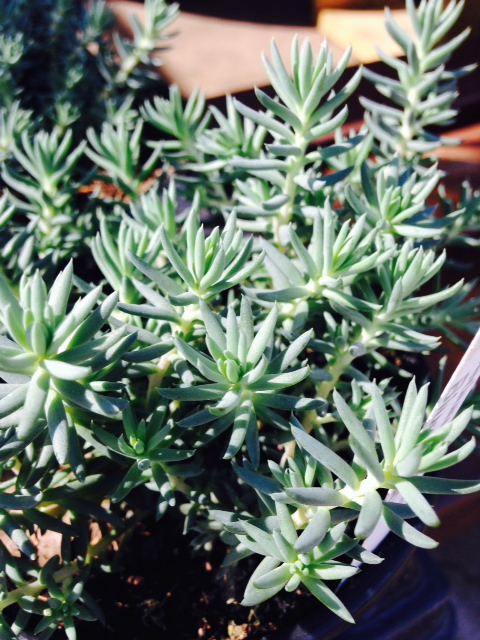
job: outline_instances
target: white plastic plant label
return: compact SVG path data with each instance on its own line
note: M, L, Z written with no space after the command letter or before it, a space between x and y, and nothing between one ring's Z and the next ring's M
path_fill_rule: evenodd
M466 398L475 385L480 375L480 329L473 339L462 359L447 384L426 423L425 428L435 431L454 419ZM363 546L372 551L380 544L390 531L381 520L368 538L364 541ZM390 491L387 495L387 500L400 503L406 502L397 491Z

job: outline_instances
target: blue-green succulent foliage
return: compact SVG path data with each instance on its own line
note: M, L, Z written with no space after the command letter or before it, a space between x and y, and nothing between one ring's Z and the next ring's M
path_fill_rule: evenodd
M364 73L382 95L380 104L365 98L365 125L358 131L342 132L362 71L343 81L350 51L335 65L327 43L316 56L309 42L294 40L289 63L273 43L264 63L275 97L257 89L258 110L228 97L224 114L197 90L185 103L177 86L157 95L142 93L158 65L157 53L178 8L161 0L146 0L146 24L133 20L133 40L105 38L106 6L97 0L77 20L68 1L29 3L0 1L0 81L0 159L4 191L0 201L0 496L0 638L20 638L24 628L47 640L60 626L70 640L76 639L75 620L102 618L98 607L84 587L89 571L108 562L104 552L150 513L182 522L196 549L227 543L226 566L252 555L260 557L242 600L250 608L282 591L306 590L346 621L354 621L334 591L335 583L383 560L363 544L379 523L416 546L431 548L437 543L417 526L439 524L430 494L464 494L480 488L478 482L443 479L437 473L463 460L475 447L475 438L464 436L473 414L469 408L434 432L424 426L431 406L427 381L411 370L439 346L442 334L462 344L462 332L478 329L478 303L471 296L473 284L444 275L451 244L476 246L480 196L465 185L458 206L437 189L443 175L427 155L444 141L428 128L452 121L457 79L465 72L447 68L448 57L466 36L446 40L464 2L406 1L414 37L402 30L387 11L387 29L406 54L404 61L381 55L396 77ZM42 5L51 45L60 55L60 66L43 71L43 93L24 72L46 39L23 21L21 11L33 9ZM40 568L30 534L36 530L56 532L61 540L59 553ZM84 93L91 79L94 98L87 108Z

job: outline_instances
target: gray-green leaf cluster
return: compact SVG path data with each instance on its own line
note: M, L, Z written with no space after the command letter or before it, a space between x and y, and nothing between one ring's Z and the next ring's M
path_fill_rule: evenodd
M228 96L223 107L209 105L200 89L184 100L178 86L151 85L161 70L159 56L179 8L162 0L146 0L144 24L133 18L133 40L106 33L111 21L104 0L83 8L71 0L0 2L0 158L3 187L0 209L0 637L11 639L32 631L41 640L60 634L76 639L75 620L103 619L100 609L85 587L89 572L113 571L135 531L157 520L180 545L164 549L176 562L182 553L199 553L213 565L224 550L226 576L249 556L260 556L242 599L250 608L284 591L306 590L345 621L354 621L329 582L349 579L384 559L364 542L380 523L414 545L430 549L437 543L415 525L438 526L439 520L430 495L467 493L480 490L480 482L443 479L440 472L464 460L476 447L478 400L434 431L427 426L432 405L424 363L445 337L461 346L479 327L479 302L462 253L452 254L452 244L473 252L478 245L480 195L465 184L457 202L446 195L442 173L427 155L443 141L430 127L451 122L457 79L467 70L450 70L449 58L464 37L447 38L464 2L434 0L406 1L415 39L404 33L387 10L387 30L404 52L405 59L381 56L397 75L386 77L359 69L349 73L350 50L337 63L327 43L316 53L308 41L294 40L289 58L273 43L264 60L272 91L256 90L258 108ZM364 99L365 123L348 128L348 104L363 73L392 105ZM48 531L58 548L42 561L34 539ZM40 68L44 51L56 52L59 61ZM439 397L440 379L432 381L432 398ZM173 568L180 592L186 578Z

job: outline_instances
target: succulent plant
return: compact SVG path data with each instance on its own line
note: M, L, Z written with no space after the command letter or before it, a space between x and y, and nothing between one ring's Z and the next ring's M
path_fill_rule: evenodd
M464 494L480 489L478 481L458 481L430 475L460 462L473 451L477 402L433 432L425 421L431 409L428 384L411 366L438 349L442 335L461 343L460 331L476 332L480 310L470 282L453 282L444 274L451 244L478 245L479 195L465 184L459 204L450 200L439 185L443 175L427 154L445 142L429 126L447 125L453 120L457 79L468 70L447 70L448 58L466 36L445 40L464 3L406 0L414 41L387 11L387 29L406 54L404 61L381 54L397 78L360 70L345 82L349 50L335 67L328 43L315 56L310 43L294 41L289 64L274 43L264 63L276 97L257 89L258 111L227 97L225 111L209 106L200 90L184 102L177 86L146 98L144 91L157 64L157 45L178 13L176 4L147 0L145 26L134 20L134 40L105 37L108 18L103 1L74 13L72 0L33 3L0 2L1 95L0 154L4 192L0 201L0 473L0 638L18 638L30 627L43 640L62 628L70 640L76 639L75 620L102 618L98 607L84 587L112 542L121 545L140 518L171 514L200 549L227 544L229 568L253 554L263 557L247 584L242 604L251 607L285 590L305 589L347 622L354 620L327 582L346 579L382 559L363 545L379 522L415 546L431 548L437 543L415 524L439 525L430 494ZM382 95L382 104L364 98L365 124L357 131L341 131L349 116L346 104L364 73ZM60 535L61 551L40 568L31 535L38 528ZM59 63L42 70L43 94L25 73L39 49L48 45L60 53ZM39 28L24 17L41 9ZM95 96L87 107L84 99L91 81ZM390 499L396 491L405 503Z

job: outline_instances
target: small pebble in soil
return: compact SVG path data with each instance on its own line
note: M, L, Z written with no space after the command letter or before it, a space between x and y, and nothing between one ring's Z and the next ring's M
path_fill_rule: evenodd
M247 624L236 625L233 621L228 625L228 631L229 637L228 635L229 640L247 640L249 635L249 625Z

